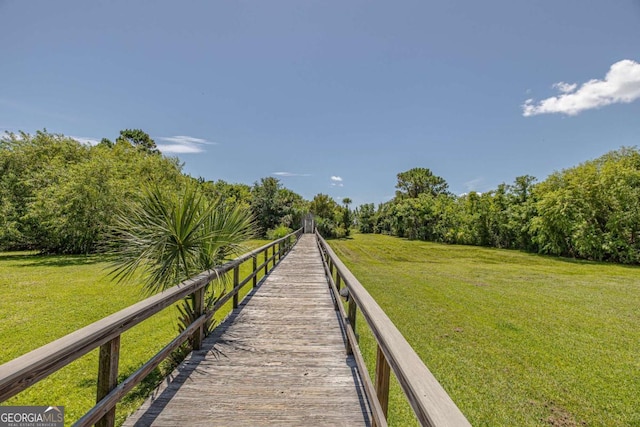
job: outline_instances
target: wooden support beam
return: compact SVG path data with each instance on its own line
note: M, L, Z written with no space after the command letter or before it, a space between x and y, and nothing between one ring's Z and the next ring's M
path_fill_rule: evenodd
M348 305L348 312L347 319L353 330L357 340L358 336L356 327L357 309L357 305L354 299L350 297ZM346 346L347 354L349 355L353 354L353 349L350 343L348 341Z
M233 288L237 287L239 283L239 266L236 266L233 271ZM238 308L239 290L234 294L233 299L233 309L234 309Z
M268 248L266 248L264 252L264 275L266 276L268 273L268 257L269 259L268 252Z
M377 347L375 382L376 393L386 419L388 412L389 389L390 377L390 367L379 344Z
M205 309L204 304L204 300L206 285L205 287L198 289L192 296L194 303L194 311L196 315L196 318L202 315ZM201 348L204 337L204 325L202 325L194 332L192 340L193 350L198 350Z
M97 395L96 402L98 403L105 397L117 386L120 343L120 337L119 335L108 342L100 346L97 385ZM115 424L115 407L112 407L96 424L97 427L113 427Z
M257 256L256 256L252 258L252 271L254 272L253 277L253 287L254 289L257 285Z

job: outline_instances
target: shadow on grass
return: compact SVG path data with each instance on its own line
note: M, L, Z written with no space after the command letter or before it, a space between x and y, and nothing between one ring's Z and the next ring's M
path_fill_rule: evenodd
M165 377L160 367L157 367L152 371L138 384L117 403L124 404L140 402L149 396L161 383ZM79 381L78 386L82 388L88 388L92 393L96 393L97 383L97 378L88 378ZM118 376L118 384L120 384L136 372L137 368L132 367L125 372L120 373Z
M126 404L141 401L147 398L162 382L165 377L162 373L160 367L157 367L152 371L136 386L120 400L119 404ZM132 368L130 372L124 373L119 375L118 382L119 384L135 372Z
M16 253L4 252L0 254L0 262L8 262L17 263L19 267L64 267L73 266L92 265L100 263L108 262L113 258L109 255L102 254L80 255L45 255L34 252L20 252Z
M524 250L517 250L524 254L534 256L541 259L560 262L565 263L576 265L609 267L612 266L620 267L630 269L636 269L640 268L640 265L636 264L626 264L609 261L599 261L576 258L572 258L564 256L558 256L545 254L541 254L533 252L528 252Z

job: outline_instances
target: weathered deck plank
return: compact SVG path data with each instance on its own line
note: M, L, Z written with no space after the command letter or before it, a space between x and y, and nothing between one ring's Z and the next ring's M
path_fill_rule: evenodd
M193 353L135 414L125 422L124 426L208 426L305 425L370 426L370 410L352 356L346 356L343 336L331 298L314 235L304 235L293 250L204 343L202 350Z

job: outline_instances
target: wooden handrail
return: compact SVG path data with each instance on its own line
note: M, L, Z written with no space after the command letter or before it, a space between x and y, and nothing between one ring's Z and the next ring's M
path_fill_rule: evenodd
M384 413L388 402L389 368L394 373L414 412L421 425L434 427L449 426L471 426L466 418L383 310L337 256L320 234L316 232L319 246L328 265L327 269L331 275L335 272L337 278L336 282L345 284L349 292L349 298L360 310L378 344L376 367L376 391ZM350 348L358 347L357 341L354 334L348 334ZM347 323L355 323L355 312L346 317ZM368 372L360 372L361 377L368 377Z
M168 354L188 339L192 334L196 334L224 303L234 296L234 306L237 306L237 295L242 287L253 279L253 285L257 285L257 273L264 268L265 275L275 266L285 253L291 249L302 233L302 228L282 238L276 240L222 265L206 271L154 296L148 298L4 364L0 366L0 403L8 399L96 348L101 347L101 360L103 349L111 348L116 354L107 353L115 362L115 370L117 371L118 345L121 334L143 321L187 296L199 292L213 280L232 270L237 271L240 265L249 260L253 259L253 272L241 282L234 273L234 288L221 299L210 311L204 312L182 333L135 373L121 383L119 387L111 384L101 397L99 392L99 403L75 425L91 425L114 410L116 404L126 393L143 380L145 376L161 363ZM113 377L114 371L98 372L99 379ZM264 263L258 264L257 257L264 252ZM273 247L271 257L267 252ZM113 366L107 362L104 366ZM113 425L111 420L107 425Z

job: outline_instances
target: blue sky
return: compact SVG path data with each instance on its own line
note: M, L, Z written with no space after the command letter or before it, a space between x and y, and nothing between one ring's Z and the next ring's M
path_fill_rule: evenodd
M623 146L638 145L640 132L640 0L432 1L72 1L0 0L0 130L33 132L41 128L87 140L114 139L122 128L140 128L150 134L166 154L179 156L190 175L250 184L266 176L277 176L285 186L309 199L322 192L339 200L349 196L356 204L386 201L393 196L397 173L415 167L426 167L447 180L453 192L487 191L527 173L541 180L554 171L564 169Z

